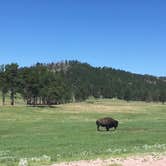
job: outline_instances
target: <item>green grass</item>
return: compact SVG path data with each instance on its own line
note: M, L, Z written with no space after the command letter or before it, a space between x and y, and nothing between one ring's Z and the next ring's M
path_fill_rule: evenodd
M12 107L8 106L0 107L0 165L4 166L9 165L9 166L18 165L20 159L26 158L30 166L31 165L47 165L58 162L85 159L93 159L99 157L103 158L115 156L127 156L132 154L156 152L166 152L166 105L155 103L133 102L118 101L104 99L102 100L94 100L93 102L89 101L80 103L61 105L53 107L34 107L18 106ZM97 132L95 122L97 118L110 116L120 121L119 127L116 131L108 132L105 131Z

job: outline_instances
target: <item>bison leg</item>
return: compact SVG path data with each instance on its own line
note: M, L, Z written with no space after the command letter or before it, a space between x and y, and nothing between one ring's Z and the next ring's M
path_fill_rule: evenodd
M106 125L106 130L109 131L109 127L107 126Z
M101 130L99 129L100 125L97 125L97 131Z
M97 127L97 131L99 131L100 123L97 119L96 123Z

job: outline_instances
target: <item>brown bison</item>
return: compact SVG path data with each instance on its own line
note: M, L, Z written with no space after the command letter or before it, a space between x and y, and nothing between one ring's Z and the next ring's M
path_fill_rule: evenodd
M114 118L108 117L103 118L99 119L96 121L97 129L99 132L99 127L101 126L106 128L107 131L109 131L109 129L114 127L115 130L118 126L118 121L113 119Z

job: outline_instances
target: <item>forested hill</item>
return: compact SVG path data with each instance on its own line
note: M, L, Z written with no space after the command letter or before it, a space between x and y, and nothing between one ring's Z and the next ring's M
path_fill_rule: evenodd
M35 105L38 104L57 104L69 102L80 101L87 99L89 96L93 96L97 98L117 98L126 100L153 101L160 101L164 103L166 99L166 81L165 77L157 77L148 75L144 75L136 74L128 72L121 70L117 70L110 67L93 67L87 63L83 63L76 61L66 61L64 62L47 64L43 64L39 63L33 66L29 67L19 67L17 64L1 65L0 72L0 90L2 91L2 95L3 103L5 103L5 94L10 91L11 97L11 104L14 105L14 96L16 93L20 93L27 103Z

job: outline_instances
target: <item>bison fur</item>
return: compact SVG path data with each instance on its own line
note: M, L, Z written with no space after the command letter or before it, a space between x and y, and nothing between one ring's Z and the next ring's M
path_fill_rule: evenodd
M106 129L108 132L110 128L112 128L116 129L118 126L118 121L113 119L114 118L108 117L103 118L99 119L96 121L97 129L99 132L99 127L101 126L106 128Z

